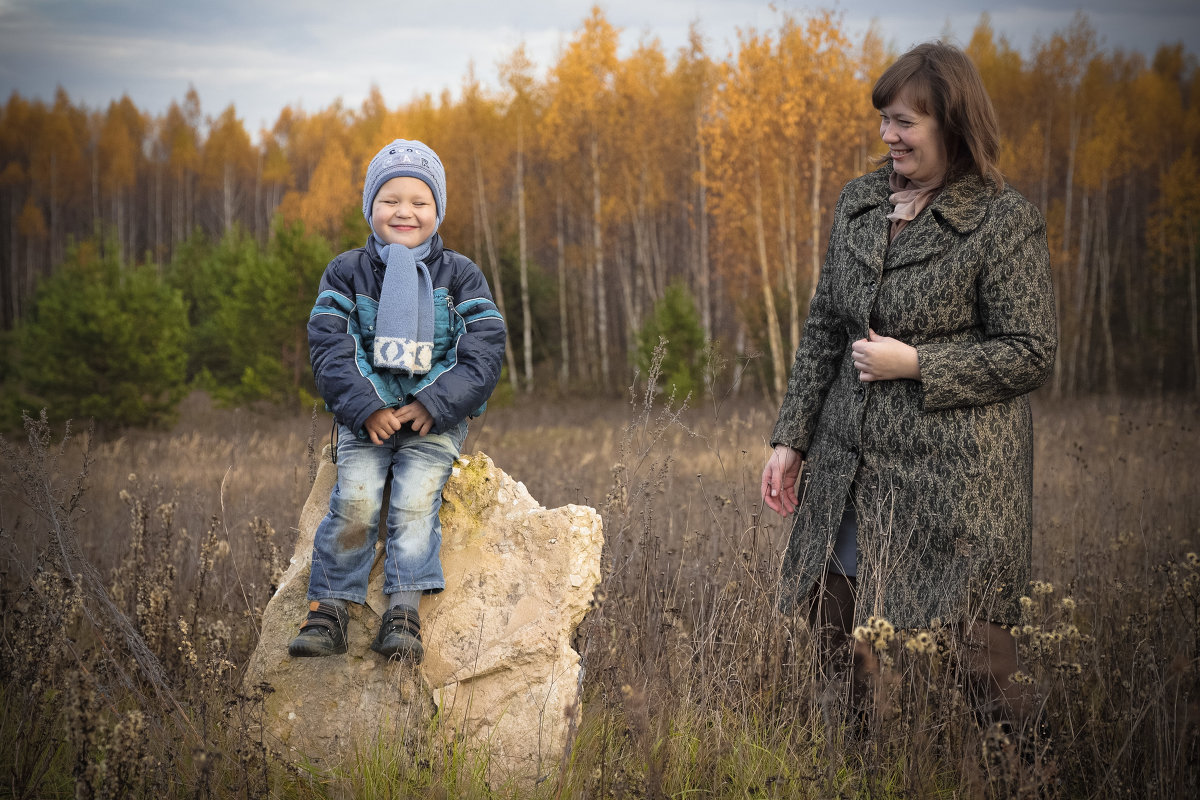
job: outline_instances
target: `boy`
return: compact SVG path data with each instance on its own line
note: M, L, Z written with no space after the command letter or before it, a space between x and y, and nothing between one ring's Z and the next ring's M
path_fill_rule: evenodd
M441 492L467 432L467 416L478 416L498 380L507 332L480 269L464 256L445 248L436 232L446 210L445 171L437 155L423 143L398 139L380 150L368 166L363 193L363 213L373 232L364 247L340 254L327 266L308 326L311 360L318 389L338 422L338 477L327 514L315 534L306 621L287 649L294 658L346 653L347 602L364 603L386 477L392 475L387 530L384 589L390 604L371 648L384 656L422 661L418 606L421 593L441 591L445 585L439 557Z

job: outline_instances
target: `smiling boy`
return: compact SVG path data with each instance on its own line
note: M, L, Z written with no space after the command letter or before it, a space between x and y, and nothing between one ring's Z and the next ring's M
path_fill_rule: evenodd
M363 247L340 254L327 266L308 325L311 360L318 390L336 419L338 480L330 499L330 508L315 534L308 594L309 615L288 649L293 657L325 656L347 652L348 602L365 603L385 485L391 475L383 588L390 605L371 648L382 655L420 662L423 657L418 609L421 594L441 591L445 585L439 556L441 491L466 436L467 418L478 415L498 381L507 332L482 273L469 259L444 247L437 230L446 212L445 170L438 156L422 142L397 139L382 149L370 163L364 184L363 213L373 232Z

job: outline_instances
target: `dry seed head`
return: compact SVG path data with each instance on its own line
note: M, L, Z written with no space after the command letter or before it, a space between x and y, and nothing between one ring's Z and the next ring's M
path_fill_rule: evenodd
M933 636L927 631L921 631L914 636L909 637L905 644L906 648L911 652L915 654L920 654L931 655L937 653L937 643Z
M1032 593L1036 596L1048 596L1054 592L1054 587L1052 583L1040 581L1033 581L1031 588Z
M1200 568L1200 556L1195 552L1188 552L1185 557L1189 566L1196 568Z
M1057 640L1067 639L1073 641L1077 641L1082 639L1082 635L1076 625L1065 623L1060 625L1056 628Z
M1072 611L1076 606L1075 601L1070 597L1063 597L1060 602L1061 608L1065 611Z
M895 637L895 630L893 625L884 618L872 616L867 621L865 626L859 626L854 629L853 636L857 641L868 644L877 652L883 652Z

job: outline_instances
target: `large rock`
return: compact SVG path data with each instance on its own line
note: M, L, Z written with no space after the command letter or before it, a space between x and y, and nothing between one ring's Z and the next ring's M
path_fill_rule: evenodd
M600 577L602 523L595 509L572 505L548 511L482 453L460 459L444 490L442 558L447 587L443 593L423 597L420 608L426 657L420 668L387 662L369 649L387 602L382 593L382 563L379 554L370 578L367 606L351 606L348 654L326 658L291 659L285 649L304 619L313 534L326 511L337 473L326 452L301 518L299 534L291 566L264 612L261 637L245 676L249 686L267 682L273 690L266 699L265 725L281 753L327 767L352 764L356 753L367 753L377 744L414 746L434 718L441 732L487 755L491 781L527 784L546 776L560 763L579 712L581 667L571 639L587 611Z

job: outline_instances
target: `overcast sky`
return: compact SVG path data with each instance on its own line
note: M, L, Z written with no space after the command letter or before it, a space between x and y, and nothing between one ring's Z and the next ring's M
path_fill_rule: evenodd
M75 102L99 109L126 93L139 108L159 114L194 85L206 114L217 115L232 102L251 134L272 125L284 104L316 112L340 97L346 106L356 109L374 83L393 107L426 93L457 92L471 63L484 84L494 84L495 65L524 43L541 76L589 13L593 0L438 0L398 3L335 0L0 0L0 90L49 101L60 84ZM857 43L873 20L886 41L899 50L950 32L963 45L985 11L990 14L994 31L1025 53L1034 41L1064 29L1078 9L1086 12L1104 47L1152 53L1158 43L1182 41L1191 54L1200 52L1200 4L1191 0L1006 0L933 0L915 3L856 0L820 3L756 0L609 0L599 3L610 22L622 30L622 53L628 52L642 37L656 37L670 55L685 43L689 23L698 22L712 56L722 59L736 43L738 29L776 30L782 10L803 16L820 7L842 12L845 30Z

